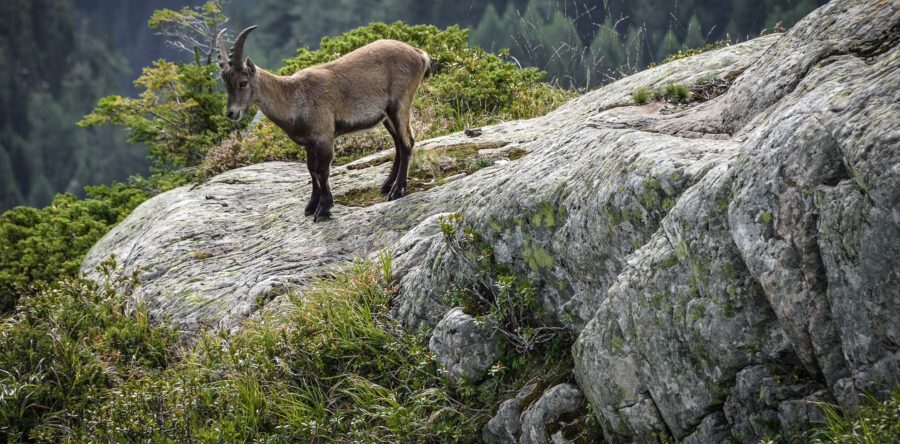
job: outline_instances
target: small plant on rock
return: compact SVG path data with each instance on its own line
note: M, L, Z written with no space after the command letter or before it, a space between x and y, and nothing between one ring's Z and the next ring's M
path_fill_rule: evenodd
M686 104L691 102L693 98L692 91L684 85L679 83L670 83L661 88L654 89L644 86L635 89L631 96L636 104L645 104L651 101L663 100L670 103L681 104Z
M653 91L646 87L638 87L632 94L632 98L635 103L642 105L647 103L654 99L654 95Z
M452 253L467 269L472 271L470 281L462 284L450 294L456 299L452 301L477 312L469 314L483 315L494 324L494 328L503 335L518 353L529 351L540 345L553 340L566 331L564 327L547 325L542 318L543 308L536 297L535 288L529 280L520 276L511 269L496 262L491 247L481 239L475 229L464 224L462 215L458 213L440 217L441 230L446 243Z
M672 83L665 86L662 93L662 97L667 101L675 103L685 103L689 101L691 96L690 90L682 84L678 83Z

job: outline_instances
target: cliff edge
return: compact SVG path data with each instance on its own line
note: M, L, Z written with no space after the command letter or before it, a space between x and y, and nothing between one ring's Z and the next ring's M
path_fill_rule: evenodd
M100 262L113 254L126 274L138 273L135 296L151 306L155 315L191 329L203 324L230 329L261 309L272 309L287 292L301 293L307 281L351 260L384 251L392 253L399 293L392 305L394 316L410 329L432 329L444 322L468 322L444 297L456 282L476 272L454 257L441 232L439 215L457 212L492 250L493 260L530 280L548 323L572 331L576 384L550 388L534 405L564 405L552 399L588 400L608 442L646 441L668 436L689 442L752 441L778 428L798 427L816 418L815 400L857 405L863 393L891 390L900 376L900 4L887 0L836 0L816 10L791 30L661 65L582 95L546 116L483 128L478 137L456 134L419 143L415 155L456 149L497 158L490 166L392 202L334 208L334 220L315 224L302 214L310 185L305 165L269 162L226 172L199 186L178 188L149 199L100 241L85 258L82 269L90 277ZM388 171L390 150L333 169L333 188L336 199L376 189ZM530 408L510 433L485 435L499 441L539 442L550 439ZM631 96L638 88L663 89L672 84L693 89L693 101L635 103ZM443 348L480 337L446 338L456 328L437 328L435 337Z

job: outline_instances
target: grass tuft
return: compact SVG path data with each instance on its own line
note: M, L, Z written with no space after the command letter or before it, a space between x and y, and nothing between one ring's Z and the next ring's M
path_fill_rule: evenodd
M651 89L644 87L638 87L632 94L632 98L636 104L642 105L647 103L654 99L654 95Z
M826 421L823 426L813 430L813 443L857 443L862 444L893 443L900 442L900 386L896 386L892 391L890 397L883 402L872 397L868 398L866 404L853 412L848 412L836 406L828 404L820 404Z

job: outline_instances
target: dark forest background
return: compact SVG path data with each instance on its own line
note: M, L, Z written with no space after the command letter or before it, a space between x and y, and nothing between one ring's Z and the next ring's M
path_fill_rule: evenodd
M548 80L567 88L587 90L646 67L682 49L700 47L719 40L741 41L772 30L779 21L785 29L826 1L822 0L431 0L232 0L224 7L233 31L252 24L261 25L245 49L260 66L276 68L300 46L317 47L320 39L375 21L433 24L442 27L456 24L471 29L470 41L496 53L509 48L508 57L524 66L535 66L549 72ZM75 123L92 110L99 98L112 94L137 95L132 82L156 58L191 61L191 55L166 46L165 40L146 24L154 9L201 5L202 1L168 0L3 0L0 4L0 110L0 211L18 205L45 206L57 192L81 193L84 186L123 180L133 174L147 172L146 147L126 143L122 129L113 126L82 128Z

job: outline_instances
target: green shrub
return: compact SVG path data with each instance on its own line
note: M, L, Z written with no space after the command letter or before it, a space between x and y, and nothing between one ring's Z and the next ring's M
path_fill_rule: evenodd
M60 278L77 274L82 258L97 240L134 208L146 199L148 195L139 189L121 184L111 186L87 187L88 199L79 199L70 194L57 195L51 205L42 209L27 207L17 207L0 215L0 313L11 310L19 298L31 291L31 287L39 283L51 283Z
M137 376L144 372L165 368L169 359L169 351L177 337L171 329L151 325L146 307L129 307L124 298L113 289L115 282L98 283L69 277L51 285L41 285L37 292L21 300L14 314L4 319L0 327L0 441L44 440L54 442L59 441L67 428L80 423L92 406L100 402L108 389L121 380ZM115 265L106 263L107 271Z

